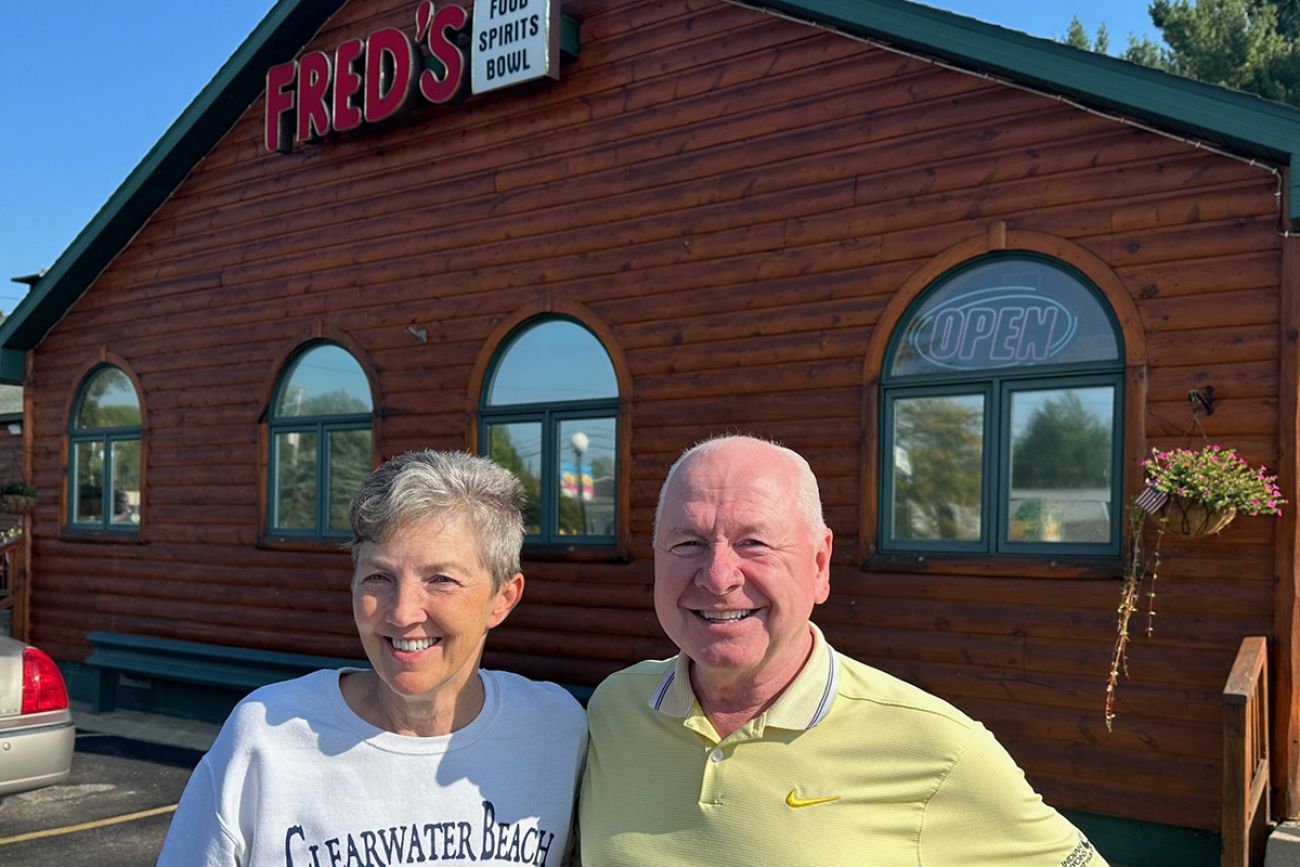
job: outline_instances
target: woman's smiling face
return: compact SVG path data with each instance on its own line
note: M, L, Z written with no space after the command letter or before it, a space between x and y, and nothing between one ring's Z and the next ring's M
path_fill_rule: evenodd
M502 622L522 595L523 577L516 574L494 589L491 575L482 562L480 541L467 522L454 517L408 523L383 542L361 542L353 579L353 612L361 642L377 676L392 694L405 703L427 701L432 705L451 706L476 672L488 630Z

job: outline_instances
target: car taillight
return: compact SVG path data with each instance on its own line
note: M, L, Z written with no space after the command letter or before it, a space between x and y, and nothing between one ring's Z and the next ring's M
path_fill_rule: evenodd
M64 681L54 661L45 652L28 646L23 653L23 681L21 713L25 714L62 709L69 706L68 695Z

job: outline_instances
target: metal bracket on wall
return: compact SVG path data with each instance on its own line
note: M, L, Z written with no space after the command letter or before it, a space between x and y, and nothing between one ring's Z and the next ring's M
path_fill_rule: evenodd
M1212 415L1214 412L1214 386L1206 386L1199 389L1192 389L1188 391L1188 398L1193 408L1194 413L1203 410L1206 415Z

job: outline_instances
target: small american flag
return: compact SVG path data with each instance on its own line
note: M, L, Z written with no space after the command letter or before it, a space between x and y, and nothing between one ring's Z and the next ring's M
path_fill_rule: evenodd
M1155 514L1162 508L1168 500L1168 494L1149 484L1140 495L1135 500L1136 504L1149 514Z

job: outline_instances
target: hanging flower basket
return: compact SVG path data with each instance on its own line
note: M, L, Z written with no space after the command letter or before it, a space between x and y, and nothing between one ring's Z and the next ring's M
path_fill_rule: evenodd
M10 494L0 495L0 505L6 513L16 515L25 514L33 510L37 502L36 495Z
M1169 499L1165 513L1156 519L1164 531L1183 536L1205 536L1217 534L1227 526L1236 517L1237 511L1236 507L1215 508L1186 496L1173 495Z
M1128 501L1129 536L1114 644L1106 692L1105 721L1108 731L1113 727L1115 693L1120 679L1128 676L1129 625L1144 595L1147 601L1146 635L1151 636L1154 620L1155 587L1161 562L1160 545L1165 533L1193 537L1213 535L1224 529L1238 515L1279 515L1284 501L1275 476L1268 473L1266 467L1253 467L1233 450L1211 444L1198 449L1179 448L1163 451L1155 449L1143 465L1146 489ZM1148 519L1155 527L1152 548L1146 549L1145 529Z

